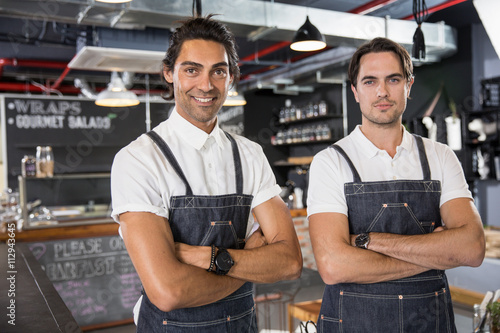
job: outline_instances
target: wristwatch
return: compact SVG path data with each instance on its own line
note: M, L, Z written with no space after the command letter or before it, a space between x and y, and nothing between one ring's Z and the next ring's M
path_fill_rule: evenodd
M217 254L215 257L215 273L218 275L226 275L234 264L234 262L231 256L228 251L224 248L218 248Z
M355 240L355 246L359 248L367 249L370 241L370 238L369 233L362 233L358 235Z

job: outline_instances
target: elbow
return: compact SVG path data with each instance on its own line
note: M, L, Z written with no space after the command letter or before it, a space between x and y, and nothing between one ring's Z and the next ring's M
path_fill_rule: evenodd
M471 252L468 265L472 267L479 267L482 263L485 257L485 253L486 251L484 235L483 236L483 237L474 244L474 248Z
M295 280L299 278L300 278L302 272L303 266L303 260L301 255L299 255L297 259L293 260L290 266L289 265L289 270L288 275L289 275L288 279L291 280Z
M347 282L346 277L342 273L343 270L336 266L337 265L330 264L320 260L317 260L318 271L324 283L328 285L332 285Z
M160 310L164 312L169 312L181 308L181 297L182 293L179 288L166 288L163 290L155 290L150 293L147 293L149 300Z

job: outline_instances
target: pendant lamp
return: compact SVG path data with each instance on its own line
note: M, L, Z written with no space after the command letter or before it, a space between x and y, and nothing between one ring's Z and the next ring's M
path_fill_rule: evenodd
M136 94L132 92L127 90L121 78L117 72L112 72L111 79L106 90L101 91L96 97L95 104L99 106L112 107L126 107L138 105L140 102L138 99Z
M223 106L241 106L246 105L246 101L243 95L239 94L236 88L232 87L228 92L228 94Z
M295 51L315 51L320 50L326 47L326 43L324 37L318 29L309 21L308 15L305 22L299 29L296 33L290 46L291 49Z

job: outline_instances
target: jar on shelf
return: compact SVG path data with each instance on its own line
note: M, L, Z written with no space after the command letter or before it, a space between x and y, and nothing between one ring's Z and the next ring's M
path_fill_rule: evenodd
M27 178L32 177L36 177L36 160L35 156L30 155L26 155L22 158L21 163L21 173L23 177Z
M41 178L49 177L53 177L54 165L54 157L51 146L37 146L36 151L36 177Z

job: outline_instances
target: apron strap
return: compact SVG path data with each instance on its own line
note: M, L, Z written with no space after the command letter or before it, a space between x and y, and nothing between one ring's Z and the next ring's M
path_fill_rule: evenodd
M186 187L186 196L192 196L193 194L192 190L183 172L171 150L166 142L155 132L152 130L146 133L156 144L160 149L175 171L184 183Z
M358 172L357 171L352 162L345 152L341 147L336 144L334 144L329 147L335 149L344 157L350 168L353 175L353 182L357 183L361 183L361 179Z
M416 140L417 145L420 159L420 162L423 174L423 180L430 181L431 179L430 167L429 166L423 141L421 136L413 134Z
M230 141L232 146L234 164L235 166L235 171L236 193L238 194L243 194L243 179L242 166L239 151L237 144L235 140L228 132L224 131L225 134Z

